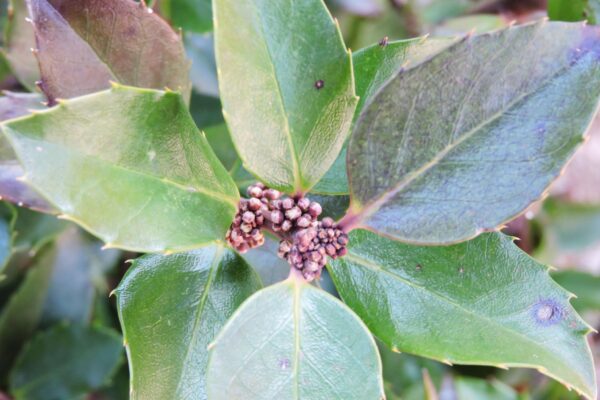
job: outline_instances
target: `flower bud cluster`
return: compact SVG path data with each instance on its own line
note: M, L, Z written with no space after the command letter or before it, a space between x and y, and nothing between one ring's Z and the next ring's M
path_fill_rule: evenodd
M348 236L335 224L331 218L324 218L322 222L318 222L307 228L297 231L293 237L293 241L283 240L280 243L278 254L281 258L285 258L292 267L300 271L302 275L308 282L320 277L323 268L327 262L327 256L335 259L344 255L347 253Z
M282 196L280 192L274 189L266 188L261 182L250 186L247 191L248 199L242 199L239 204L238 211L230 228L227 233L226 238L232 247L242 254L252 248L260 246L264 243L264 237L261 230L266 224L274 232L285 238L280 243L278 255L287 260L290 265L301 273L305 280L311 281L320 276L329 256L334 259L347 254L348 237L344 231L337 226L331 218L318 219L322 212L321 205L301 196L292 197Z

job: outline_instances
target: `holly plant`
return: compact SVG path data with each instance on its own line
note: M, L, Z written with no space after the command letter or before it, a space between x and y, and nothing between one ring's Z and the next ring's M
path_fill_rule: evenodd
M104 242L104 248L123 249L136 258L114 292L129 363L131 399L307 399L383 400L382 360L374 338L390 349L452 364L533 368L591 400L596 398L595 372L587 337L592 330L569 304L573 295L553 281L546 266L529 257L500 229L545 193L583 141L600 99L600 29L581 23L538 21L481 34L382 41L352 53L345 44L337 23L321 0L212 0L212 19L200 25L213 31L220 106L232 144L224 146L234 157L223 157L223 148L199 129L190 109L189 65L181 36L147 5L129 0L15 0L5 41L5 59L26 64L18 78L33 93L3 96L0 195L6 200L74 222ZM15 373L9 382L14 388L27 387L26 375ZM18 43L33 40L34 53L23 51ZM179 13L177 19L195 18Z

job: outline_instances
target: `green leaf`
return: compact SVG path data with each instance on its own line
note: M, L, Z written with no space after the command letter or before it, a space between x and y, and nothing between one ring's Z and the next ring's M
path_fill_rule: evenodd
M120 337L115 331L98 327L87 328L79 326L58 325L54 328L38 334L22 352L10 376L10 388L15 400L29 400L74 399L91 391L102 387L116 370L120 362L122 349Z
M53 212L52 206L36 192L26 184L18 179L25 174L17 159L10 145L4 136L0 134L0 198L22 206L45 212ZM29 94L8 92L4 92L4 96L0 97L0 121L4 121L29 114L31 110L37 110L45 108L42 102L42 96L38 94Z
M342 399L379 400L384 398L381 375L381 363L374 341L365 326L350 310L326 292L292 278L263 290L253 296L241 306L227 323L212 346L207 376L207 392L209 400L305 399L316 400Z
M136 260L116 291L118 308L127 347L132 378L131 385L131 399L206 399L204 374L208 357L207 347L238 306L261 286L259 278L240 256L228 249L214 245L192 252L167 256L149 255Z
M37 55L42 77L41 87L52 105L57 98L70 98L110 88L110 80L138 87L161 89L167 88L183 92L184 99L189 99L190 85L188 74L189 66L180 36L163 20L143 4L125 0L106 0L99 2L92 0L27 0L36 35Z
M36 47L34 31L32 25L27 19L29 15L26 3L26 0L9 0L8 22L4 34L4 46L3 53L10 66L13 73L19 81L30 91L35 91L36 87L36 83L40 78L40 73L37 61L31 49Z
M487 381L482 379L463 377L458 377L454 379L455 400L479 400L483 399L490 400L518 400L519 397L516 391L509 386L495 379Z
M341 297L363 320L375 335L394 349L450 363L481 365L528 367L533 368L570 386L591 399L595 399L596 387L593 365L586 337L590 330L568 302L571 295L551 280L547 268L530 258L513 244L511 238L497 233L486 233L471 241L447 247L413 246L394 241L363 230L350 233L349 255L329 263L329 270Z
M428 39L426 37L392 42L384 46L377 44L361 50L353 55L353 60L356 84L356 93L360 97L353 120L357 119L365 105L369 103L381 87L391 78L403 68L407 68L421 63L452 44L456 40L446 39ZM344 148L330 169L311 191L324 194L349 194L349 189L346 168L346 149Z
M310 0L299 2L280 2L276 5L265 0L246 0L235 2L228 0L215 0L213 6L215 33L215 46L223 111L237 149L246 168L271 186L289 193L308 190L319 181L336 159L348 135L357 100L355 95L351 59L337 26L321 0ZM324 85L320 90L316 86L321 79Z
M600 311L600 276L596 276L585 272L574 270L563 270L552 273L552 278L564 288L577 296L572 302L574 307L579 311L591 310Z
M23 282L0 313L0 376L5 376L22 346L30 337L38 325L43 309L49 287L50 277L53 271L51 262L52 256L52 251L46 251L40 255L33 268L29 270Z
M113 247L149 252L186 250L223 238L237 208L239 194L235 185L212 151L204 136L198 132L180 96L175 93L130 88L115 85L111 90L60 103L58 107L26 118L9 122L2 126L26 172L26 180L63 213L62 217L78 223Z
M451 243L469 239L486 230L494 230L540 197L583 140L583 134L596 110L600 92L599 29L576 24L540 22L478 36L468 37L438 54L429 61L400 72L381 89L359 118L348 148L349 172L352 197L351 214L347 223L367 227L399 240L422 244Z
M168 14L173 25L187 31L191 31L199 33L203 33L213 30L212 15L212 7L211 0L169 0L168 5L169 10Z
M588 20L593 24L597 24L598 13L597 13L600 3L596 0L548 0L547 11L548 9L548 15L550 19L560 21L579 21Z

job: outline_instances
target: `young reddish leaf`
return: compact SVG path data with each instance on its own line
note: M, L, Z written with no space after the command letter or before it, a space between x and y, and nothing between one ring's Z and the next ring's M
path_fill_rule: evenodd
M110 88L110 80L137 87L161 89L167 88L182 92L184 98L189 99L190 85L188 74L189 66L180 36L164 21L142 2L137 3L132 0L27 0L35 31L38 58L42 76L41 87L52 103L58 98L70 98Z

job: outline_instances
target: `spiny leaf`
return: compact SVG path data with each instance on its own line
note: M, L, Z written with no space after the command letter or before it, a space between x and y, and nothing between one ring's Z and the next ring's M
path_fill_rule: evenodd
M456 242L471 238L486 230L493 230L516 215L541 196L583 140L583 134L596 110L600 93L600 32L597 28L576 24L540 22L464 39L441 52L426 62L399 73L386 84L364 110L357 123L348 148L348 167L352 197L352 214L346 222L350 225L361 225L402 241L431 244Z
M2 127L26 172L26 181L60 210L64 218L75 221L112 246L148 252L180 251L196 247L223 238L236 210L239 194L235 185L212 151L204 136L198 132L180 95L175 93L131 88L116 85L111 90L63 102L59 106L32 116L6 123Z
M138 87L161 89L167 88L183 92L184 99L189 99L190 89L188 74L189 64L186 59L181 37L164 21L141 2L137 3L132 0L27 0L35 31L38 58L42 79L40 86L52 104L59 98L70 98L110 88L110 80Z
M569 303L571 295L554 282L548 273L548 268L536 262L515 246L509 237L496 233L484 234L471 241L447 247L414 246L388 239L364 230L357 230L350 233L349 255L330 262L329 271L342 298L363 320L375 335L394 349L450 363L497 366L505 368L509 366L535 368L573 388L590 399L595 399L596 387L594 368L586 336L591 331Z
M207 346L214 338L229 317L246 298L261 287L260 280L254 271L236 253L215 244L196 251L168 256L148 255L136 260L116 291L118 308L129 356L132 377L131 386L131 399L152 400L170 399L174 400L195 398L206 399L205 386L205 373L208 356Z
M210 400L229 400L233 399L256 400L276 399L281 400L328 400L332 399L357 400L379 400L384 398L381 374L381 362L374 342L369 332L355 315L335 298L323 291L293 278L260 291L245 302L230 319L212 345L207 376L207 393Z
M348 135L357 99L355 95L351 59L336 24L321 0L271 2L266 0L246 0L234 2L227 0L215 0L213 6L215 33L215 46L223 111L237 149L247 169L271 186L289 193L306 191L316 184L334 162Z

